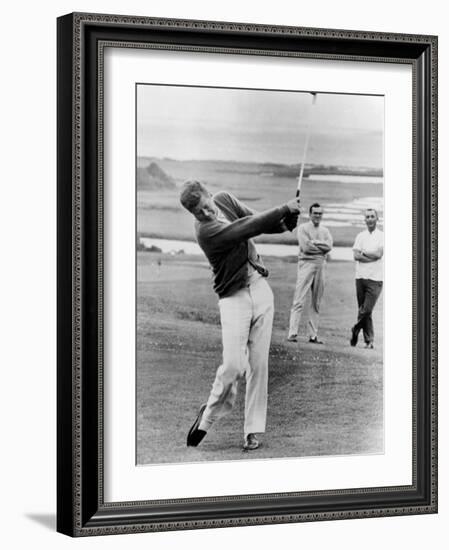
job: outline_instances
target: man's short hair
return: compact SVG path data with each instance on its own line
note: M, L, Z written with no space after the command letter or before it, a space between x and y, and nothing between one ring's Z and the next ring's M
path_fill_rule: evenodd
M310 206L309 210L309 214L313 213L312 212L312 209L315 208L321 208L321 206L318 202L314 203Z
M180 196L180 202L188 211L192 212L198 204L201 198L210 194L207 189L200 181L194 180L188 180L183 184Z
M364 212L366 216L367 211L368 212L374 212L376 215L377 220L379 218L378 213L376 209L374 208L366 208Z

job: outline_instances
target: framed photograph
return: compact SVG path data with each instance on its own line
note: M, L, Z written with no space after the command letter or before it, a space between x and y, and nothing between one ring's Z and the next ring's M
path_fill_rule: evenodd
M77 13L58 18L58 532L80 536L430 513L437 510L437 37L429 36Z

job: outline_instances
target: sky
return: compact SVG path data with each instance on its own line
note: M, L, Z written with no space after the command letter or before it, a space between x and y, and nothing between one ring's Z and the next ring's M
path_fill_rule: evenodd
M315 105L312 105L312 94L307 92L150 85L137 85L137 151L139 156L166 157L182 160L224 160L294 164L301 163L307 132L310 136L305 163L332 164L378 168L383 167L383 143L384 101L382 96L369 96L317 93Z

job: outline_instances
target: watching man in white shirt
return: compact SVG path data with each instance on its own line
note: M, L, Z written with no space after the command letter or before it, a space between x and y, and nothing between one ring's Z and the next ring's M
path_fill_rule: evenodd
M366 348L373 349L374 345L374 333L372 317L372 312L382 290L383 282L383 259L384 237L383 232L377 229L378 215L375 209L370 208L365 211L365 221L367 229L357 235L353 248L354 258L356 262L356 289L358 305L358 315L357 322L352 328L352 335L350 341L351 346L357 346L359 333L362 329Z

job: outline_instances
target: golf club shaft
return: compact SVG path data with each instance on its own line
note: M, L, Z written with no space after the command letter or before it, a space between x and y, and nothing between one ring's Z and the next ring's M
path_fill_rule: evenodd
M307 129L306 138L304 144L303 152L300 170L297 186L296 197L300 195L301 186L304 172L305 163L309 142L311 131L313 110L313 106L316 104L317 92L311 92L313 97L312 100L312 105L310 113L309 118Z

